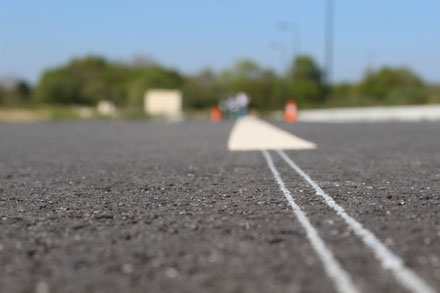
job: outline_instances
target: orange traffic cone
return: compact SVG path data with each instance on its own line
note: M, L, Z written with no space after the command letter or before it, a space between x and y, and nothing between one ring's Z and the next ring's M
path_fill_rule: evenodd
M210 114L211 121L217 123L221 121L222 119L222 112L220 108L221 107L215 106L211 111L211 116Z
M284 119L286 123L292 123L297 122L298 116L298 110L296 102L293 100L289 100L286 104Z

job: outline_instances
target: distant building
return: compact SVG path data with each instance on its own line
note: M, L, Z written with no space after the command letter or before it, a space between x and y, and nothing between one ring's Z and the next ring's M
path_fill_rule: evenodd
M146 92L144 98L144 108L145 112L149 115L156 116L162 116L167 118L176 119L180 119L182 115L182 93L178 90L153 89Z

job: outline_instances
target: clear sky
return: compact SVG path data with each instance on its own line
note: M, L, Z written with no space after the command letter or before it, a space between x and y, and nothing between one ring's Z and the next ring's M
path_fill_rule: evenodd
M0 0L0 77L22 77L34 83L45 69L66 63L69 59L90 54L98 54L113 60L131 61L135 56L148 56L165 65L173 67L187 73L194 73L205 68L221 70L243 57L253 58L264 66L282 70L281 53L269 45L274 42L280 42L292 53L292 34L277 29L277 22L286 21L296 24L300 31L300 52L312 55L322 66L324 58L324 22L325 0L274 0L270 1L250 0L96 0L79 0L73 1L51 0ZM440 83L440 0L335 0L335 26L334 81L354 81L360 79L368 66L375 68L386 65L411 67L427 81Z

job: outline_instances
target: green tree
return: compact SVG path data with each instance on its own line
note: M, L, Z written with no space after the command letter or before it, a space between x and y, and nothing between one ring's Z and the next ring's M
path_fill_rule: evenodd
M283 93L283 87L280 82L280 80L273 71L261 68L256 62L248 59L244 59L238 61L233 67L222 72L219 77L219 81L224 89L225 96L232 95L242 91L248 94L251 99L250 107L262 111L279 108Z
M185 78L184 82L183 91L184 108L189 109L205 109L212 106L217 105L221 97L223 91L216 79L216 78L213 72L209 70L205 70L194 76L190 76Z
M0 85L0 104L9 106L16 105L24 105L29 103L33 88L24 80L15 80L6 85Z
M0 84L0 105L2 105L6 104L7 95L7 91L4 87L4 86Z
M152 63L146 64L138 62L132 65L117 63L111 63L102 58L93 56L83 58L75 59L65 66L48 71L44 73L38 85L34 98L36 102L66 104L86 104L93 105L102 100L110 100L121 106L126 104L135 105L141 105L145 91L151 88L178 88L182 87L182 78L177 71L163 68L158 65Z
M310 56L298 56L294 61L291 69L289 72L289 91L300 107L310 107L323 104L325 102L324 87L322 80L322 71Z
M28 102L30 98L32 93L32 89L30 85L26 82L23 80L19 80L14 87L13 93L14 97L15 95L19 101L23 103L24 101L24 103Z
M48 71L44 73L36 89L35 98L36 102L66 104L93 104L102 99L108 98L108 89L109 85L104 83L103 76L108 65L104 59L99 57L90 56L82 59L74 59L66 66Z
M423 103L427 101L427 94L423 82L417 75L407 68L396 68L396 69L385 67L374 73L367 75L361 83L358 88L359 95L377 104L402 104Z
M133 105L141 105L143 101L143 97L145 93L148 89L158 88L163 89L180 89L183 83L183 79L177 71L163 68L157 65L145 68L135 68L131 73L126 83L127 89L128 104Z
M82 99L79 93L79 88L66 69L56 69L54 70L50 70L45 72L42 77L36 89L34 97L35 102L40 103L63 104L82 103L87 102Z

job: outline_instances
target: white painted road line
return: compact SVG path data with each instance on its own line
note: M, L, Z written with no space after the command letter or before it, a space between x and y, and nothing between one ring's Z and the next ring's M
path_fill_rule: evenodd
M332 197L328 195L301 169L287 156L285 152L281 150L277 150L277 152L286 163L306 180L315 190L317 195L321 196L325 201L338 215L344 219L347 224L362 241L372 250L384 269L390 270L393 274L398 282L412 292L423 293L433 293L437 291L430 286L413 271L408 268L404 265L403 260L392 252L370 231L362 226L363 225L347 214L345 210L340 205L336 203Z
M250 117L242 117L235 123L228 140L228 149L232 151L243 151L264 150L287 149L315 149L316 145L313 143L298 137L288 132L278 128L266 122L256 118Z
M271 156L267 150L261 150L275 179L293 210L297 218L306 231L307 236L312 246L318 255L322 262L325 270L328 275L332 280L338 292L343 293L360 292L358 288L353 283L349 274L343 269L330 250L326 246L324 242L320 237L316 229L312 225L304 213L295 202L290 192L286 187L285 184L281 178L279 173L274 164Z

